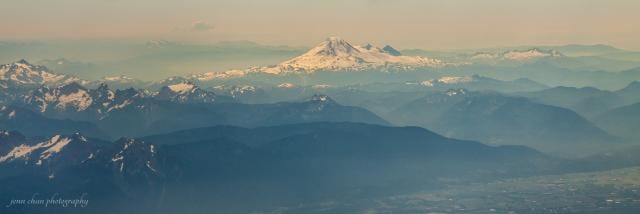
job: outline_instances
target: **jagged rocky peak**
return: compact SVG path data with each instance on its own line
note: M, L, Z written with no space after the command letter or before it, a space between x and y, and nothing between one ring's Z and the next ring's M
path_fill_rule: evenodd
M103 104L103 105L109 105L104 103L106 103L107 103L115 98L115 92L111 91L108 85L104 83L102 83L94 90L90 90L90 94L93 98L95 102L99 103L103 103Z
M200 88L190 81L181 81L181 82L165 86L162 87L159 91L154 97L161 100L167 100L179 103L210 103L218 101L230 101L230 97L228 100L223 96L218 96L216 93Z
M23 59L8 64L0 65L0 80L7 81L10 85L17 86L29 86L50 85L59 85L68 83L74 81L80 81L76 77L58 74L54 73L44 66L34 65Z
M80 84L76 82L71 82L71 83L63 85L60 88L61 92L67 94L65 93L69 93L76 92L82 90L88 90Z
M89 94L88 90L81 86L80 84L74 82L60 87L60 93L58 97L58 103L57 107L64 109L71 107L77 111L81 111L87 109L93 102L93 97Z
M128 88L124 89L117 89L116 92L117 95L120 95L124 97L130 97L139 96L143 97L147 95L144 91L133 88Z
M23 99L25 103L34 106L38 106L40 111L44 112L51 107L61 110L70 110L81 111L87 109L93 102L93 98L88 90L76 82L71 82L71 83L53 88L47 86L43 86L38 89L33 91L27 95Z
M346 41L338 37L329 37L327 40L312 50L317 54L323 55L334 56L339 56L350 55L360 51Z
M17 64L32 65L25 59L21 59L17 61L16 60L16 64Z
M109 84L104 83L100 83L96 89L98 91L104 92L109 91L110 91L110 89L108 85Z
M19 69L38 70L48 70L46 67L32 64L28 62L28 61L24 59L21 59L9 64L5 64L4 66L14 69Z
M73 83L53 88L45 86L31 92L22 99L24 103L32 110L36 110L42 112L54 113L67 112L78 112L90 110L91 114L101 115L117 109L123 108L132 103L138 98L142 98L147 96L144 91L139 91L132 88L124 90L120 90L112 91L107 84L102 84L94 89L88 89L76 83Z
M391 46L389 45L387 45L383 47L382 50L387 53L393 56L400 56L402 55L401 52L400 52Z

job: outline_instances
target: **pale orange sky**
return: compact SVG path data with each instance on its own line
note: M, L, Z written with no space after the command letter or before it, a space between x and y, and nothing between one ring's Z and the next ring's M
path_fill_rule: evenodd
M587 44L608 44L627 49L640 50L640 0L547 0L525 1L503 0L311 0L239 0L229 1L203 0L181 1L153 0L0 0L0 25L3 29L0 35L0 40L81 40L104 39L145 40L160 39L197 42L213 42L231 40L249 40L265 44L303 46L311 46L321 41L326 37L335 35L357 43L373 42L379 44L392 44L399 48L452 49L525 45Z

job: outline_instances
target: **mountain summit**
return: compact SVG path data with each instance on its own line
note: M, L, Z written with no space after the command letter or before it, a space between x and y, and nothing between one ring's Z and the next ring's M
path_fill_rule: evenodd
M307 52L302 55L273 66L259 68L258 71L272 74L289 73L311 73L317 71L348 71L371 70L404 70L422 67L438 67L446 64L439 60L416 56L402 56L400 52L389 46L382 48L375 47L369 44L362 46L353 45L343 39L336 37L330 37Z
M391 46L390 45L386 45L386 46L382 48L382 50L390 54L391 55L396 56L400 56L403 54Z
M167 100L179 103L211 103L220 101L229 102L232 100L231 97L218 96L213 92L207 91L198 87L192 82L186 81L178 83L169 85L162 87L156 95L155 98L162 100Z
M330 37L324 42L307 52L307 53L311 53L316 56L350 56L360 52L357 48L353 46L346 41L338 37Z
M413 70L421 68L433 68L454 65L451 63L446 63L440 60L419 56L408 56L402 55L398 50L386 44L382 49L371 44L361 45L353 45L347 41L338 37L330 37L321 43L310 49L305 53L276 65L252 67L248 69L240 70L215 71L191 76L190 78L199 81L210 81L218 79L240 78L250 74L269 74L273 75L286 74L310 74L318 71L335 72L366 71L402 71Z
M24 87L38 87L41 85L61 85L80 80L76 77L58 74L54 73L48 69L46 67L32 64L23 59L9 64L0 65L0 80L5 81L11 86Z

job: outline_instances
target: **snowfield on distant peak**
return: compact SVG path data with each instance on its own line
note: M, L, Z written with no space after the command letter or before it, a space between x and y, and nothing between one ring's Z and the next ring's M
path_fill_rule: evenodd
M360 46L356 45L352 45L346 41L337 37L330 37L325 41L301 55L283 62L277 65L254 67L242 70L236 69L217 72L208 72L196 75L192 75L191 79L202 81L209 81L218 79L235 78L242 77L254 73L261 73L274 75L294 73L312 73L318 71L351 71L374 70L388 71L389 70L409 70L426 67L431 68L446 66L452 64L435 59L419 56L405 56L395 49L388 45L383 48L376 47L370 44Z
M371 69L408 69L420 67L436 67L446 65L440 60L417 56L403 56L390 46L384 48L379 48L369 44L364 46L351 45L346 41L336 37L331 37L324 42L313 48L304 54L274 66L270 66L259 68L263 73L277 74L291 72L304 72L308 73L320 70L333 71L351 71Z
M40 154L38 163L41 163L41 160L45 160L55 154L60 152L63 148L71 142L71 139L67 137L63 137L59 135L57 135L46 141L42 142L35 145L31 146L24 144L18 146L14 148L5 155L0 157L0 163L8 161L12 161L18 159L24 158L25 159L34 152L44 149Z
M195 88L195 85L194 85L190 83L180 83L178 84L170 85L168 86L170 90L176 93L181 94L187 93L191 91L191 90Z
M15 84L22 85L58 85L67 84L72 82L81 81L76 77L58 74L53 73L43 66L33 65L25 60L21 60L16 62L8 64L0 65L0 80L4 80L9 81Z

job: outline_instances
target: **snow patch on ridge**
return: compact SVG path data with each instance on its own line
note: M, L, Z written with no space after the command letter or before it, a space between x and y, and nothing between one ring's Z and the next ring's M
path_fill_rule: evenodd
M172 91L179 94L184 94L189 92L195 88L195 85L188 83L184 82L186 83L180 83L172 85L169 85L168 88Z
M70 138L59 136L61 135L56 135L47 141L41 142L35 145L31 146L24 144L15 147L5 155L0 157L0 163L12 161L18 159L23 159L28 160L30 154L39 150L46 149L40 153L39 159L37 163L41 164L43 159L44 161L53 155L61 151L71 142Z
M76 111L82 111L88 108L92 103L92 97L84 90L77 90L79 91L66 95L62 95L58 98L58 102L57 107L61 109L66 109L66 107L70 105L72 106L76 106L77 107Z

